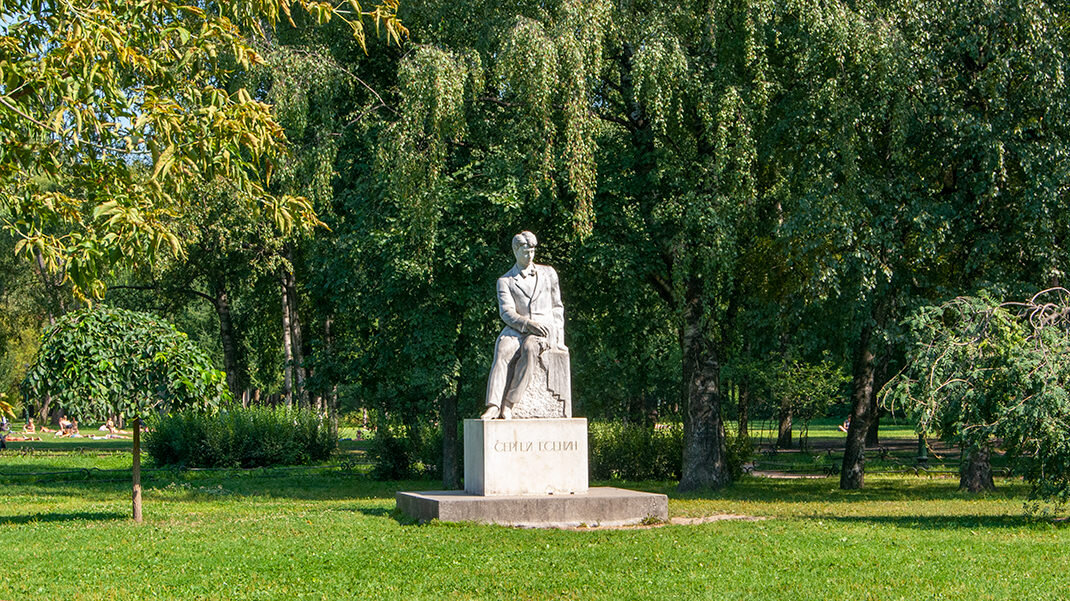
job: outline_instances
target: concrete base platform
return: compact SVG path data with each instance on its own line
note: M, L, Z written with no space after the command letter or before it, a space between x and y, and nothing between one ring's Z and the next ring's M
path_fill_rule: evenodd
M396 492L397 507L400 511L424 523L433 519L450 522L474 522L529 527L564 527L584 525L615 526L637 524L649 519L664 521L668 518L667 497L663 495L608 487L597 487L580 494L535 496L476 496L457 491Z

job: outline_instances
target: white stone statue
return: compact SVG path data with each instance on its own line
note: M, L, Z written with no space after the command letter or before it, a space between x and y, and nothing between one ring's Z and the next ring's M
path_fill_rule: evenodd
M533 264L537 238L530 232L524 231L514 237L511 243L517 264L497 280L497 293L500 317L506 324L497 339L493 362L488 381L486 401L487 407L481 419L512 418L552 418L571 417L571 390L569 353L563 338L564 313L557 273L552 267Z

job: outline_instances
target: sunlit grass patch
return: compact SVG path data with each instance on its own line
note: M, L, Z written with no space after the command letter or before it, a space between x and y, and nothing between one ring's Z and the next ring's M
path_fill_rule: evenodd
M671 517L732 513L766 517L758 522L726 521L635 530L559 531L441 523L419 526L395 518L395 491L439 488L434 481L377 482L341 469L290 471L267 470L157 473L145 482L145 525L130 522L129 483L104 481L7 483L0 509L0 539L13 561L0 574L1 598L142 599L150 596L172 599L560 599L760 599L783 600L842 598L881 599L1060 599L1070 583L1070 530L1065 524L1024 514L1025 488L1019 481L1000 479L998 491L980 497L957 491L956 479L906 476L868 476L862 491L839 491L837 479L781 480L747 477L727 490L683 495L675 492L675 482L611 483L669 494ZM0 472L10 466L6 455L0 458ZM44 459L20 459L22 467Z

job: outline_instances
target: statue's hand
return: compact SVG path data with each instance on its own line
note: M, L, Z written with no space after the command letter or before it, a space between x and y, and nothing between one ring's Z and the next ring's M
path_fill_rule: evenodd
M550 333L550 329L546 326L540 323L534 321L530 321L527 326L530 333L543 337L548 337Z

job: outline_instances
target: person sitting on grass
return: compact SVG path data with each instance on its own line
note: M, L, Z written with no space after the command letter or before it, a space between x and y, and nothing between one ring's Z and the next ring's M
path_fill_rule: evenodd
M71 432L72 422L65 417L61 417L59 421L59 429L55 433L55 437L64 437L69 436Z
M31 436L36 430L31 417L26 425L22 436L11 436L10 433L5 437L6 441L14 442L25 441L41 441L40 437Z
M79 432L78 424L76 420L73 420L70 427L68 431L68 436L73 438L74 437L83 437Z

